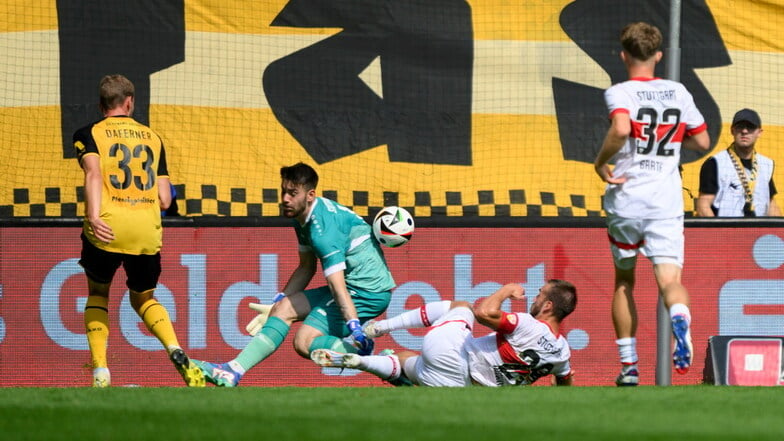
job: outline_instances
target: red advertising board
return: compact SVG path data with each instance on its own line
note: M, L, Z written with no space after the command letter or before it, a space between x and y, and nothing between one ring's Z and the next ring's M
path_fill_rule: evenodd
M739 338L729 341L727 350L728 354L726 370L729 385L764 386L780 385L782 374L782 341L778 339L749 339Z
M402 248L386 249L386 256L398 286L387 314L396 314L429 301L457 299L475 301L507 282L521 282L532 297L548 278L571 280L578 287L578 307L561 329L572 345L576 385L612 385L620 366L610 314L613 270L604 228L419 228L413 240ZM251 338L244 333L244 324L254 316L246 303L271 301L297 264L297 244L292 228L285 227L166 228L163 256L163 271L156 297L168 308L181 344L192 358L224 362L234 357ZM62 227L16 228L0 228L0 375L4 386L89 386L91 379L89 360L81 313L86 299L86 282L78 261L80 249L79 229ZM702 383L708 337L721 334L784 335L784 244L775 228L687 228L684 284L691 291L695 361L687 375L672 374L672 384ZM149 335L130 307L122 271L115 280L110 301L109 361L114 385L177 386L183 385L157 340ZM323 370L295 353L291 344L291 333L278 351L244 376L242 386L383 386L378 378L354 371ZM649 261L640 258L635 296L639 312L638 346L642 384L655 384L657 291ZM376 340L376 349L418 349L422 331L400 331ZM508 310L526 310L526 302L507 303ZM311 286L320 286L324 279L317 275ZM479 325L474 332L488 332Z

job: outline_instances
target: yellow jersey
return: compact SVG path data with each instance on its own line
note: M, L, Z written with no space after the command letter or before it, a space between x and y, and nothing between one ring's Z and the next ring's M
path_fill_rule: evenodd
M148 127L127 116L111 116L82 128L74 134L73 140L79 162L87 155L99 155L103 180L100 216L113 230L116 239L109 243L104 243L96 238L86 218L83 227L84 234L93 245L106 251L134 255L153 255L159 252L162 244L162 230L157 178L168 176L164 147L161 138Z

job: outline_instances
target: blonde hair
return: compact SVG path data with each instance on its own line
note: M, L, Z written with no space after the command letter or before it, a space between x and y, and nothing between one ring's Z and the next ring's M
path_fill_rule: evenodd
M635 22L627 25L622 29L620 37L621 44L624 50L635 59L642 61L646 61L655 55L660 49L662 42L662 35L660 31L656 26L643 22Z
M107 75L102 78L99 84L99 93L100 99L99 104L101 111L105 112L122 105L127 97L133 97L135 93L135 89L133 83L124 76L117 74L112 75Z

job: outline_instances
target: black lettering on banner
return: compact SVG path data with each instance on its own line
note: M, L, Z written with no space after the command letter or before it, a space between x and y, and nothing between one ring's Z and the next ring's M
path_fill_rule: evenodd
M619 56L620 49L619 34L623 26L634 21L645 21L655 25L661 30L664 38L664 56L668 57L670 0L574 0L562 10L560 18L561 27L577 45L609 74L612 85L626 80L627 74ZM722 67L732 63L709 7L704 0L684 0L682 4L681 25L681 67L680 80L693 95L696 105L705 118L713 147L717 142L721 129L721 115L715 100L695 72L695 68ZM553 90L560 137L564 159L592 163L602 144L609 122L602 89L559 78L553 78ZM703 155L697 152L684 150L681 157L683 163L693 162ZM657 65L656 75L665 78L666 59Z
M474 40L470 6L466 0L432 0L425 2L409 2L394 0L358 0L352 1L290 0L270 26L343 28L340 33L273 62L264 70L263 81L265 95L277 119L318 163L333 161L387 143L390 161L416 163L467 165L472 164L471 141L471 107ZM383 97L376 94L358 75L376 58L380 59Z
M184 0L57 0L59 42L60 46L60 100L63 148L63 158L74 158L75 154L72 143L72 135L79 128L102 117L98 109L97 84L105 74L123 74L135 84L135 103L134 118L144 124L149 124L150 75L178 63L184 61L185 35Z

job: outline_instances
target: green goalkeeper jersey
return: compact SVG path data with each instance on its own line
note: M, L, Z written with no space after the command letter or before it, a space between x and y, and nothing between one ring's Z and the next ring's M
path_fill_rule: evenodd
M304 225L294 219L294 225L301 251L312 251L320 261L325 278L338 271L343 270L347 287L369 292L384 292L392 290L396 285L389 270L381 247L373 237L371 226L350 209L333 201L317 196Z

